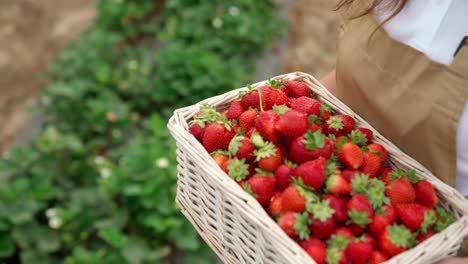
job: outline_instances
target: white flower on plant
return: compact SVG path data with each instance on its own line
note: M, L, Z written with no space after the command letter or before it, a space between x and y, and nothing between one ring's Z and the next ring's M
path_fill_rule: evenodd
M109 178L111 176L112 172L109 168L103 168L99 170L101 177L105 179Z
M48 218L55 218L53 217L57 216L57 210L54 208L50 208L48 209L47 209L45 213Z
M213 19L212 23L213 27L218 28L222 27L223 23L224 22L220 19L222 18L217 17Z
M169 161L166 157L162 157L162 158L157 159L155 162L156 167L163 169L167 168L169 165Z
M48 222L50 227L54 229L57 229L61 227L62 225L62 219L61 219L58 217L54 217L48 220L50 221Z
M228 11L231 16L238 16L240 14L240 10L239 8L235 6L230 6L232 7L229 7Z

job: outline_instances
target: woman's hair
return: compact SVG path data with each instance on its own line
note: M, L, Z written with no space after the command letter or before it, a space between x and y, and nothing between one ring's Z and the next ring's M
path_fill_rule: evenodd
M390 16L389 16L381 23L384 24L398 14L403 8L408 1L409 0L368 0L369 4L364 9L360 11L356 14L352 14L351 19L358 18L368 14L374 11L377 7L382 5L383 10L391 10ZM365 0L340 0L337 5L335 10L339 10L348 8L355 4L366 2Z

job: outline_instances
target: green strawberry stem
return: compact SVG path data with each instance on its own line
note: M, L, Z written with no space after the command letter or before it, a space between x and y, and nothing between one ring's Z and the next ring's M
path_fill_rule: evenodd
M228 171L229 176L235 180L238 181L244 180L249 173L248 169L249 165L245 163L245 159L240 160L236 158L229 160Z
M339 234L335 234L331 236L331 237L327 242L329 248L346 249L350 241L348 238L343 235Z
M296 233L302 241L303 238L304 239L308 239L310 234L310 231L309 226L311 222L310 218L308 217L308 213L305 212L301 214L297 213L295 215L295 219L294 228Z
M362 212L355 210L357 209L352 209L348 214L350 220L348 220L348 223L354 223L362 227L364 227L372 222L372 219L370 219L367 211L362 211Z
M330 207L328 199L327 201L323 201L314 203L310 203L306 205L307 211L313 214L314 218L317 219L322 222L326 221L330 218L332 217L335 212L335 210Z

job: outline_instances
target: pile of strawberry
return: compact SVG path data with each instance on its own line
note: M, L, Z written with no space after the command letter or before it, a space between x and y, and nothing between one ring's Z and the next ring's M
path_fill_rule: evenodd
M294 81L282 81L274 80L257 90L251 89L241 93L238 100L233 101L227 111L220 113L208 106L203 106L191 123L190 131L203 145L220 167L247 192L253 195L290 238L294 239L317 263L379 263L405 251L445 228L454 221L453 213L436 206L439 201L431 182L417 178L414 171L394 170L387 165L387 151L382 145L372 142L372 130L358 127L353 117L343 114L337 114L327 105L318 101L305 83Z

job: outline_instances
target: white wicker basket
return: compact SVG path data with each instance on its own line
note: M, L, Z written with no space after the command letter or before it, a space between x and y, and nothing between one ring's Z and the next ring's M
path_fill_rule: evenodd
M194 105L176 110L168 123L168 127L177 142L178 177L177 202L182 212L194 226L201 236L216 253L223 262L236 264L245 263L315 263L294 241L290 239L268 215L257 201L242 190L238 184L222 171L198 141L188 131L188 122L199 110L201 104L213 105L219 110L225 110L245 87L218 96L207 99ZM335 97L312 76L304 73L296 72L271 78L304 81L318 96L320 101L325 102L339 112L353 116L361 126L371 129L374 134L373 141L383 145L388 151L391 165L406 169L415 169L418 175L430 181L436 187L442 206L455 212L457 221L447 228L414 248L391 259L388 263L432 263L446 257L455 255L463 239L468 233L468 203L461 194L441 181L419 163L404 153L369 125L366 121ZM267 83L264 81L251 86L257 88Z

